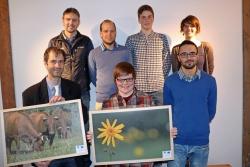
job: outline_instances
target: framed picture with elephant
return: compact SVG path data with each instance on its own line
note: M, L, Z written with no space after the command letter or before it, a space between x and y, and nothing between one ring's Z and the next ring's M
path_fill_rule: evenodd
M82 111L81 102L80 100L72 100L50 104L46 104L2 110L1 113L1 122L4 159L5 166L11 166L30 163L40 161L50 160L76 156L88 154Z

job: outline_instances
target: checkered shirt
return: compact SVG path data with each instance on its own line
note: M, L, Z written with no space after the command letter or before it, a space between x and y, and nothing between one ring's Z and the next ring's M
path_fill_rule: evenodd
M126 102L121 96L117 93L111 96L112 97L108 100L103 102L103 109L111 109L128 108L144 107L148 107L153 105L152 101L152 97L140 91L138 91L135 89L133 93L131 98L129 99L127 103Z
M154 32L147 36L144 33L140 32L139 33L132 35L127 38L126 45L132 56L133 64L137 74L136 85L137 89L146 92L151 92L158 91L162 89L164 84L164 80L168 75L170 71L171 67L171 58L169 46L168 41L166 35Z

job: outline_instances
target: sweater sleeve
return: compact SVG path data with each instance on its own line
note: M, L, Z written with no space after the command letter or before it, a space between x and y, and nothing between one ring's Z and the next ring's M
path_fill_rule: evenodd
M95 87L96 85L96 74L97 76L96 69L96 64L94 58L94 54L93 50L91 51L90 51L88 59L89 77L90 75L91 82L92 82Z
M208 98L208 105L209 119L210 123L212 121L214 117L216 112L217 98L217 87L216 82L214 78L212 78L211 87L210 85L210 90Z
M171 94L171 89L169 87L168 80L169 79L165 80L163 91L163 104L166 105L173 105L174 100L173 99L172 92Z

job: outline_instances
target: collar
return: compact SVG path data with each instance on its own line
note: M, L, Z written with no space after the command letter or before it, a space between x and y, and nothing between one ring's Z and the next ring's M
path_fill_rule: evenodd
M155 33L153 30L151 32L147 37L153 36ZM141 30L139 33L139 35L144 36L146 36L145 33L144 34Z
M130 96L132 97L137 95L137 89L135 87L133 92ZM122 96L121 97L117 91L116 95L119 101L119 99L124 99Z
M63 37L66 41L67 41L71 43L75 40L77 35L77 31L74 32L72 37L70 38L69 38L65 35L64 30L62 31Z
M118 45L115 41L113 49L110 49L106 48L104 44L102 43L100 46L102 51L111 51L115 49L116 48L118 48Z
M49 80L48 79L46 76L46 81L49 89L51 90L53 87L58 86L60 87L61 83L61 77L58 84L56 85L55 85Z
M181 68L180 68L178 72L178 73L180 80L184 80L188 82L191 82L198 78L199 80L201 77L201 71L197 68L196 72L193 76L189 76L185 74L184 73Z

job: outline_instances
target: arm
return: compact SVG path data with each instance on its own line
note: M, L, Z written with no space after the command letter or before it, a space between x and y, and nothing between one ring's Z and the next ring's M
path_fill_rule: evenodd
M180 67L179 63L177 55L178 57L178 54L179 46L177 45L173 47L172 50L171 54L172 58L172 71L175 72L179 70L179 65Z
M169 89L168 79L166 79L164 84L163 93L163 104L166 105L172 105L172 108L174 104L174 100L172 94L170 87Z
M168 40L166 36L167 35L163 35L163 49L162 56L163 66L163 70L164 78L166 79L170 71L172 62L172 57L170 53L170 50Z
M211 76L214 70L214 61L213 50L210 44L208 43L207 42L204 48L205 53L207 61L208 71L208 72Z
M217 96L217 87L215 79L213 78L211 82L209 93L208 98L208 105L209 119L210 123L212 121L214 117L216 112Z
M89 53L88 62L89 73L90 79L94 86L96 86L96 74L97 76L96 69L96 64L94 59L93 50Z
M131 39L129 36L126 41L125 45L127 48L130 54L131 58L131 62L132 62L133 52L133 48L132 44Z

